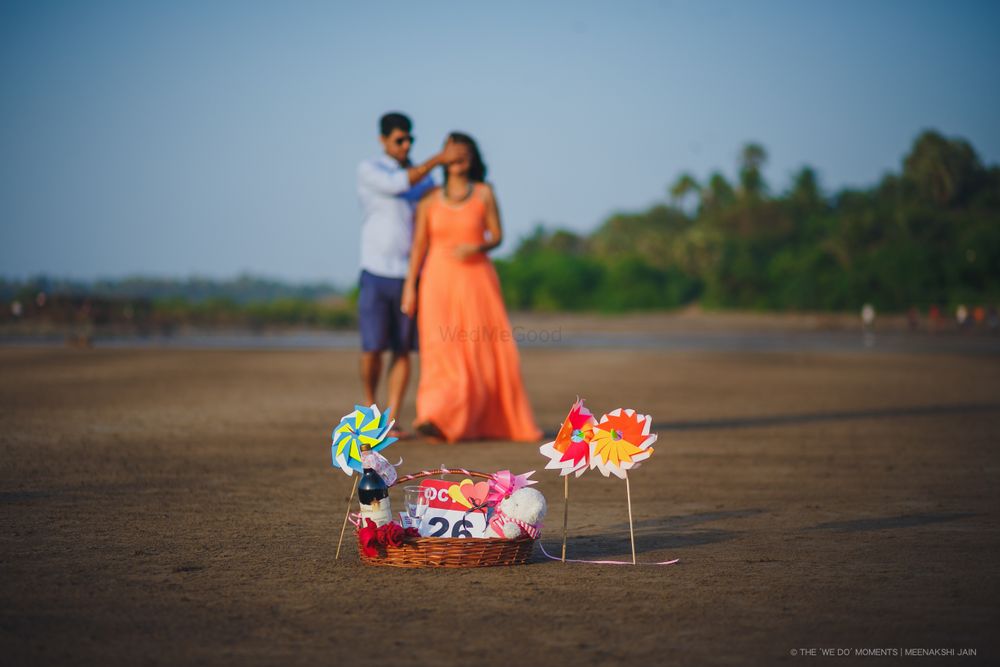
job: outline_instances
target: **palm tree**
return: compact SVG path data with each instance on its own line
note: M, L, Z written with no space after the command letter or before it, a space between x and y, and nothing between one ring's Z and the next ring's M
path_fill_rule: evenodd
M707 186L702 192L702 204L710 208L716 209L720 209L731 203L735 199L735 194L732 187L725 177L725 176L718 172L713 172L710 177Z
M813 168L808 166L803 166L793 177L792 187L789 196L792 202L804 208L813 208L819 205L822 200L822 195L817 174Z
M763 146L754 142L744 145L739 158L740 166L740 181L744 195L754 197L761 195L767 189L760 170L767 161L767 153Z
M947 206L957 202L974 189L983 172L983 166L974 148L964 139L950 139L930 129L918 136L904 162L904 176L909 182L914 184L921 197L940 206Z
M701 194L701 186L690 173L684 171L669 189L669 193L671 198L671 202L676 206L681 206L689 193Z

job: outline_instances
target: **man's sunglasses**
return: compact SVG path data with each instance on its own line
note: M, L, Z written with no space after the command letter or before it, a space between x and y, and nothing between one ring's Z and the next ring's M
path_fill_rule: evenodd
M394 140L395 145L400 146L407 142L411 144L415 142L415 137L412 135L404 135L406 136L399 137Z

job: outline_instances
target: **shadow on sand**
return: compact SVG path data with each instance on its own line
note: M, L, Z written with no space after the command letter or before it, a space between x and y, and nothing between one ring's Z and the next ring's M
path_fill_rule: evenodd
M991 412L1000 410L1000 403L963 403L946 405L908 406L870 409L757 416L749 417L667 422L658 425L657 430L666 431L704 430L761 427L866 419L882 419L902 417L929 416Z
M728 541L739 535L738 531L710 528L690 529L697 525L720 520L745 518L765 511L760 509L746 509L730 511L698 513L687 515L644 519L634 523L636 554L674 550ZM628 523L600 528L600 532L594 532L596 527L592 525L574 528L570 526L567 543L567 557L577 559L629 559L631 555ZM562 522L550 520L543 540L549 553L557 555L561 552ZM677 554L663 554L672 558Z
M904 406L884 408L789 414L767 415L752 417L725 417L701 420L660 422L654 424L656 431L689 431L764 427L853 420L862 419L876 419L980 413L1000 411L1000 403L964 403L946 405ZM549 430L544 432L544 438L549 441L556 437L558 430Z
M812 527L808 530L825 530L848 533L892 529L916 527L937 523L948 522L976 516L978 514L965 512L966 513L931 513L838 521L822 523Z

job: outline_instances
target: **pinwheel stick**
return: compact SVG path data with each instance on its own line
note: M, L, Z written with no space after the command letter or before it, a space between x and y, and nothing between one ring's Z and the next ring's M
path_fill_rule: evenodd
M567 532L568 516L568 487L569 475L564 476L564 514L563 531L562 554L562 562L565 563L566 557Z
M335 560L339 558L342 543L352 504L354 494L358 484L360 476L351 475L354 479L348 501L342 528L338 542L335 558Z
M625 477L627 496L629 520L630 536L632 555L632 562L634 566L636 563L636 557L634 537L633 523L631 502L630 495L630 488L629 479L626 473Z

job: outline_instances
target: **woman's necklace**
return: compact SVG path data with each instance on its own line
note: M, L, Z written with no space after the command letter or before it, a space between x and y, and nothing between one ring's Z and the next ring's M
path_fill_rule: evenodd
M459 199L453 199L448 193L448 189L446 185L444 191L445 198L450 202L458 204L466 201L471 195L473 191L473 185L470 181L467 185L467 190L464 196Z

